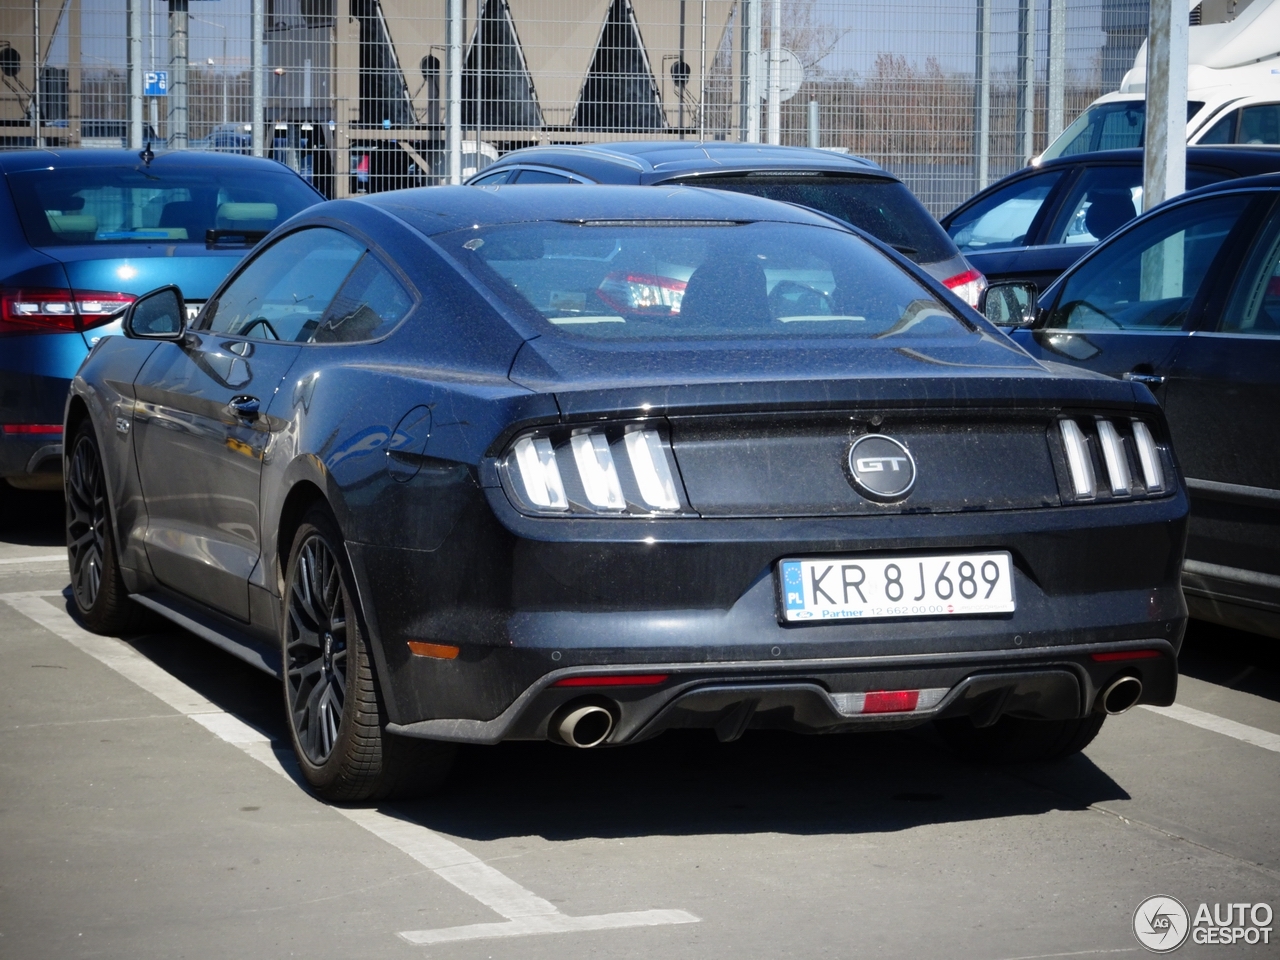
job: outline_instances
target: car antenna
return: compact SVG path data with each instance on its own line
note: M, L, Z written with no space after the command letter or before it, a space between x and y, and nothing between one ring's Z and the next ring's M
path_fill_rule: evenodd
M155 155L151 147L151 142L148 138L146 142L143 150L139 152L138 156L148 168L155 156Z

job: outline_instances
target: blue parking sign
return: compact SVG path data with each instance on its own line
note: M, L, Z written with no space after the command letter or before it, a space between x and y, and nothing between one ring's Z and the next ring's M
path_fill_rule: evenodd
M145 86L144 95L148 97L156 97L167 96L168 90L168 71L145 71L144 76Z

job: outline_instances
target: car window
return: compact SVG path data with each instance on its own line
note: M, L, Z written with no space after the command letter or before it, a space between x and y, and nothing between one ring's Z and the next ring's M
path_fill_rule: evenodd
M252 235L255 240L299 211L323 199L294 174L263 171L192 169L157 162L149 168L137 163L130 166L68 167L10 173L8 177L24 231L34 247L100 243L206 243L208 230Z
M1046 234L1045 244L1095 244L1141 213L1143 192L1141 164L1088 167L1076 182L1063 202L1055 221ZM1191 167L1186 170L1186 190L1192 190L1226 178L1225 173L1200 167Z
M512 172L510 167L491 174L486 175L473 182L471 185L486 186L492 186L506 183Z
M573 224L544 221L460 230L438 238L467 269L515 309L542 324L549 335L622 340L789 338L956 338L976 335L918 280L860 238L839 229L788 223L620 222Z
M1195 142L1199 145L1211 145L1230 144L1235 142L1236 123L1239 117L1239 110L1234 110L1229 112L1221 118L1202 136Z
M1145 130L1145 100L1134 100L1094 105L1084 112L1042 154L1042 160L1096 151L1139 147L1143 145ZM1204 101L1187 101L1187 122L1203 108Z
M314 343L353 342L376 339L386 334L407 314L414 302L397 279L370 253L365 252L325 311L311 338Z
M329 228L310 228L286 235L253 258L205 312L203 327L214 332L257 339L305 342L311 338L339 288L365 252L365 246L340 232Z
M733 191L801 205L826 213L859 227L919 263L931 263L949 259L957 254L954 245L938 222L904 184L895 180L868 177L784 175L772 174L740 176L707 176L682 180L685 184Z
M1108 245L1067 278L1047 323L1054 328L1106 330L1127 329L1179 329L1219 250L1250 201L1245 195L1217 196L1177 207L1153 217Z
M1240 278L1224 312L1219 328L1220 332L1256 336L1280 337L1280 205L1273 208L1268 227L1263 230L1246 260Z
M1274 104L1263 104L1245 107L1240 110L1240 123L1236 141L1241 144L1262 145L1280 145L1280 103Z
M1063 176L1063 171L1049 171L1016 181L962 211L951 220L948 230L961 252L968 253L1025 245L1028 231L1051 191Z
M525 169L520 171L518 175L513 182L521 185L534 184L568 184L578 182L567 176L540 170Z

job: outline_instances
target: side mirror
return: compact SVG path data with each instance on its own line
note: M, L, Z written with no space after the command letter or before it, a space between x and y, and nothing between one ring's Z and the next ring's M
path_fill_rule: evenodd
M1038 290L1035 284L1024 282L997 282L988 287L983 296L979 308L988 321L998 326L1016 328L1030 326L1036 321Z
M149 292L136 300L127 310L122 324L124 335L129 338L157 340L180 341L186 332L186 307L180 288L170 285Z

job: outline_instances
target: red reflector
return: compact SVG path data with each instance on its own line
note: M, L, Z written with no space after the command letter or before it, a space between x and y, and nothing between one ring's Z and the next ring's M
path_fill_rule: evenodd
M1139 650L1106 652L1094 653L1090 655L1091 659L1097 662L1110 662L1157 658L1163 656L1162 651L1145 649Z
M661 684L669 678L667 674L646 674L644 675L605 675L566 677L554 682L552 686L563 687L620 686L647 686Z
M61 434L63 430L62 424L3 424L3 433L7 435L46 435Z
M907 690L905 691L874 691L866 693L862 714L876 713L909 712L914 710L918 704L919 690Z

